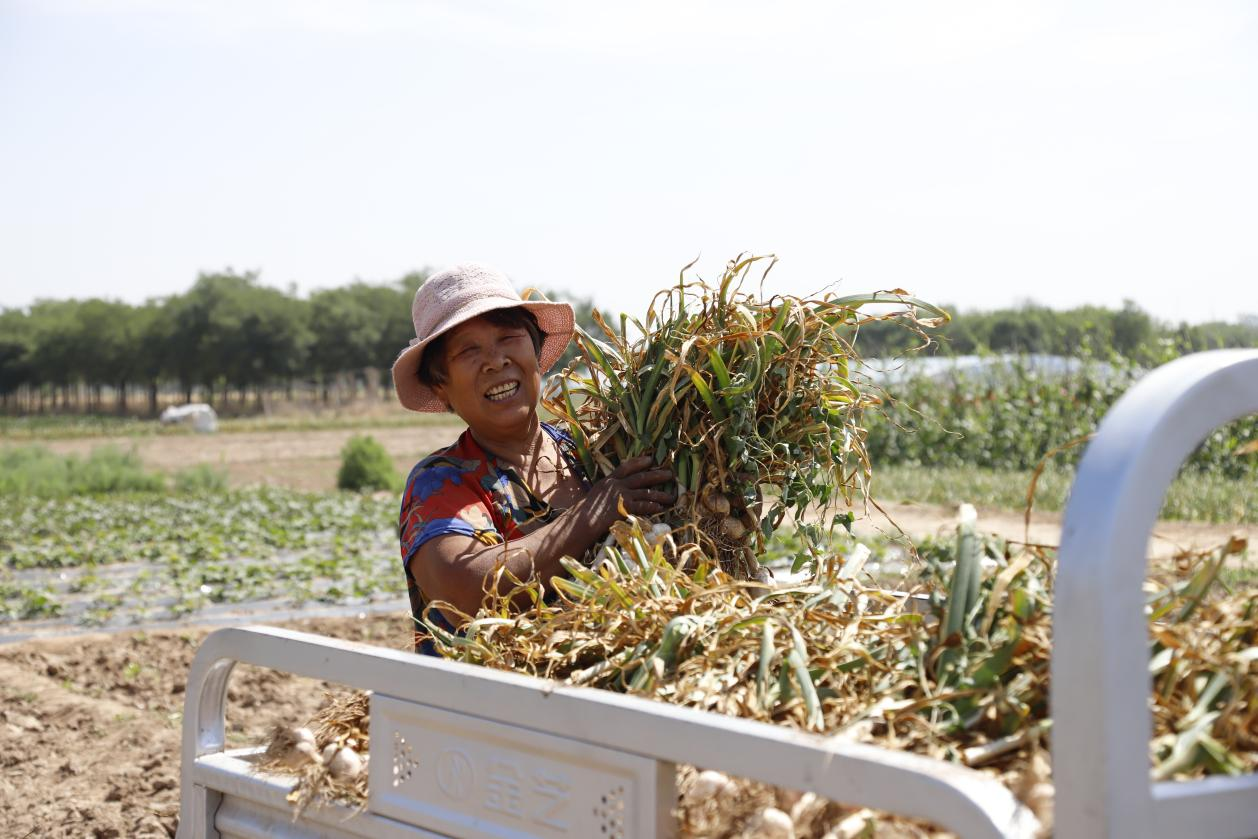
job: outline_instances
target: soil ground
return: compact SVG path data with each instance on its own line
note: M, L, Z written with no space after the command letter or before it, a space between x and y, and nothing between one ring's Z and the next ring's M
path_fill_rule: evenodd
M881 534L893 537L902 532L917 540L927 536L939 536L954 533L957 510L950 506L930 504L898 503L882 505L884 513L873 510L869 517L857 520L853 530L859 535ZM1158 521L1151 535L1148 550L1148 557L1164 560L1185 552L1214 549L1226 543L1231 536L1238 536L1258 545L1258 527L1251 525L1230 525L1183 521ZM979 507L977 527L982 531L993 533L1013 542L1055 546L1059 544L1061 531L1061 515L1057 513L1033 513L1028 530L1023 512Z
M57 839L79 837L150 839L175 835L179 806L179 772L182 712L187 671L197 647L209 628L184 629L38 640L0 648L0 835L17 839ZM228 746L263 745L274 724L304 724L321 703L327 684L241 664L232 676L228 709ZM295 629L399 649L408 647L410 620L405 613L299 621L283 624Z

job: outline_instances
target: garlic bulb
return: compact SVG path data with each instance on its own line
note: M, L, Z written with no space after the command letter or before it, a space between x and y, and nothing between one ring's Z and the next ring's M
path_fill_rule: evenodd
M704 770L698 775L689 792L690 796L697 799L717 799L733 791L734 785L726 775L718 771L712 770Z
M794 824L788 814L779 809L772 807L767 807L753 818L751 825L754 835L768 839L795 839Z
M337 751L328 764L328 770L332 777L344 781L352 780L361 774L364 764L363 760L355 750L344 746Z

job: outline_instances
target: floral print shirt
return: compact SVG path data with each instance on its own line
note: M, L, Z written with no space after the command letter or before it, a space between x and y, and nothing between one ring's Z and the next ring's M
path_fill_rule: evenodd
M410 473L402 498L399 526L401 555L415 627L420 629L426 601L409 567L411 559L424 543L436 537L451 534L465 535L487 545L496 545L524 535L540 525L551 521L561 512L536 496L513 468L497 459L478 444L467 429L453 445L432 454L420 461ZM571 438L566 432L542 422L541 427L557 444L569 468L588 486ZM420 630L417 635L416 652L437 655L433 642ZM455 632L438 609L429 612L429 620L448 632Z

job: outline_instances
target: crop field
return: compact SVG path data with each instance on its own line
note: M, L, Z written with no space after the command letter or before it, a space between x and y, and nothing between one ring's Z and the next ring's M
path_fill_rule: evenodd
M405 597L396 546L397 494L385 491L367 495L333 491L338 450L352 431L321 429L140 437L132 447L148 471L162 473L195 462L225 475L224 490L156 491L35 497L17 493L0 494L0 639L59 631L307 614L311 609L378 608L400 604ZM1070 476L1068 469L1050 470L1041 477L1031 532L1026 532L1021 511L1030 471L901 466L879 470L874 486L879 509L861 510L853 530L877 552L905 539L918 540L949 530L959 499L979 505L984 529L1009 539L1054 544ZM1254 535L1255 484L1185 473L1172 488L1152 553L1166 557L1178 549L1216 546L1233 534ZM424 453L455 437L458 426L369 429L390 451L400 473ZM116 442L90 437L45 441L46 448L73 456ZM787 530L765 548L767 562L789 561L791 534Z
M210 437L147 431L129 437L120 455L118 437L43 438L44 455L31 457L29 436L0 442L9 482L24 479L38 492L0 491L0 745L0 821L4 835L54 837L172 837L177 822L180 722L187 669L200 638L214 625L264 622L405 649L412 638L396 544L397 494L333 492L339 448L354 430L232 430ZM232 680L229 715L233 745L257 742L277 721L308 714L320 704L328 685L244 667ZM418 423L387 440L399 470L458 433L458 428L431 430Z
M405 596L396 543L397 500L394 493L307 492L280 487L257 487L213 492L161 492L84 495L55 498L0 497L0 641L55 632L296 616L310 613L398 608ZM767 547L766 562L788 563L796 547L788 530ZM892 539L871 527L860 531L871 545L895 553Z
M453 440L462 428L444 416L416 420L390 415L226 420L214 436L162 429L152 422L74 419L0 422L0 606L0 748L0 820L31 836L169 836L175 825L182 681L197 642L211 626L254 622L289 625L405 650L412 636L396 542L397 489L363 493L334 490L341 450L355 433L368 433L381 444L400 477L418 458ZM1039 474L1029 527L1023 511L1038 456L1078 429L1053 429L1080 389L1040 390L1026 380L1009 391L1042 402L1051 390L1064 404L1042 408L1015 436L1014 410L972 393L947 403L932 420L893 403L870 418L871 502L866 507L863 488L853 493L853 536L840 531L821 547L832 555L853 556L857 541L871 550L862 567L865 581L889 588L912 588L929 567L938 583L951 563L958 502L978 506L978 528L994 547L987 559L1001 563L1029 547L1050 561L1069 487L1077 452L1058 457ZM1252 456L1253 427L1239 424L1209 442L1171 488L1150 548L1158 574L1175 576L1174 556L1258 537L1258 495ZM325 686L244 668L232 684L231 744L262 743L272 725L303 720L321 703ZM756 554L784 580L817 543L816 519L791 514ZM1221 561L1217 579L1232 597L1258 588L1258 574L1244 549ZM818 697L831 704L845 687L818 682ZM939 430L965 428L967 443ZM1001 447L973 443L981 437L1003 440ZM793 675L780 682L789 695Z
M1025 507L1029 488L1034 477L1033 511L1057 515L1064 510L1074 473L1071 467L1048 468L1037 477L1032 470L949 466L892 465L877 470L871 495L880 502L950 505L961 499L992 510L1019 510ZM1190 522L1215 524L1217 531L1238 527L1248 530L1258 523L1258 481L1251 478L1233 478L1195 471L1183 471L1169 488L1159 518L1173 529L1186 532L1193 528L1181 526Z
M7 579L0 583L0 621L22 621L27 632L38 632L43 626L62 623L85 627L114 627L174 621L190 617L205 620L229 614L242 604L296 610L315 605L365 605L403 595L392 522L396 504L392 497L349 494L315 494L272 487L215 494L106 496L37 500L0 499L0 549L3 553Z
M396 541L397 492L366 494L333 492L339 451L356 429L322 427L309 430L231 430L214 435L151 433L126 437L43 438L35 448L26 436L0 441L0 458L6 462L0 495L0 640L66 631L241 619L359 608L369 610L404 598ZM454 439L460 429L444 418L441 424L416 423L408 428L369 428L386 447L400 476L423 454Z
M259 429L248 426L225 430L213 435L198 435L185 431L178 433L154 433L36 439L0 437L0 447L27 447L35 445L57 454L84 457L107 446L135 454L146 469L169 475L200 464L223 472L231 486L270 485L317 492L334 489L340 449L355 433L368 433L381 442L391 456L398 473L405 474L422 456L453 441L463 427L444 415L436 422L422 420L402 425L349 425L330 427Z

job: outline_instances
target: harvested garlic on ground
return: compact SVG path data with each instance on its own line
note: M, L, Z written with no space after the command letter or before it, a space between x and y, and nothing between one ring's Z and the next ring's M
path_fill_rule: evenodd
M292 754L290 752L289 762L294 768L299 767L307 763L319 762L320 758L316 746L313 742L301 741L294 746Z
M803 794L796 790L778 788L775 792L774 796L776 808L788 813L792 811L793 806L799 799L799 797Z
M268 749L268 757L275 757L280 764L288 768L296 769L317 759L314 734L307 728L302 727L279 730L275 735L272 744Z
M328 771L335 778L339 780L352 780L362 773L363 761L357 752L350 748L344 747L337 751L328 764Z
M873 818L873 813L868 809L862 809L843 818L828 835L832 835L837 839L853 839L866 833Z
M754 831L753 835L770 839L795 839L794 825L789 815L781 810L773 807L768 807L761 811L753 820L751 826Z
M695 798L701 799L718 798L723 796L732 790L733 784L725 774L715 770L705 770L700 772L690 790L690 795Z
M824 802L819 800L814 792L806 792L792 807L790 812L791 820L797 824L801 822L805 816L816 810L821 810L824 806Z

